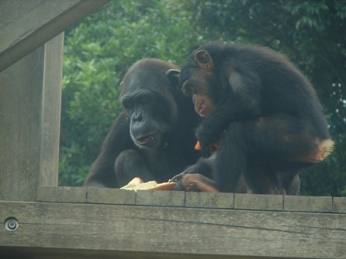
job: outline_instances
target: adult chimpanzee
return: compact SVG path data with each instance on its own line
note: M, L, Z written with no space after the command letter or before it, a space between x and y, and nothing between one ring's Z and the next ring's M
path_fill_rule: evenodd
M199 124L201 119L195 112L190 99L182 93L179 81L179 71L177 67L164 61L153 59L143 59L134 64L126 74L122 82L121 102L124 108L123 112L117 117L102 146L100 154L94 163L85 182L85 186L117 187L125 185L136 176L140 177L143 181L153 180L164 182L174 175L184 170L187 166L195 163L200 156L199 152L194 150L195 141L194 130ZM164 74L170 69L174 70L168 75Z
M277 53L266 48L255 46L240 46L218 42L212 42L201 47L192 53L187 59L181 71L181 79L184 93L192 97L196 112L206 118L197 130L196 135L199 140L203 155L208 157L213 147L213 143L219 142L219 146L213 158L203 159L183 173L208 173L211 166L216 189L223 192L235 192L240 180L243 176L251 191L258 194L281 193L296 194L299 190L299 179L298 172L302 169L321 161L332 151L333 143L329 138L328 127L319 101L315 91L308 81L293 64Z

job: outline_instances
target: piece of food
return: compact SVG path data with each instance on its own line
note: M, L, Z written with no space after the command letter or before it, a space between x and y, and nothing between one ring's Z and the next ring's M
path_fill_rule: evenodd
M151 187L145 190L172 190L176 183L177 182L163 182L165 183L160 183L155 186Z
M194 148L196 151L200 151L201 150L201 146L199 141L197 141ZM212 146L213 151L214 151L219 148L219 143L213 143Z
M137 177L132 180L126 185L120 188L121 189L138 191L136 190L172 190L176 183L177 182L167 182L158 184L156 181L153 181L143 182L143 180L138 177Z

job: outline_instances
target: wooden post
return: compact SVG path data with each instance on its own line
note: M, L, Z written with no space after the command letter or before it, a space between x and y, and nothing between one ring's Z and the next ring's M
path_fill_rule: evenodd
M60 118L61 87L63 44L63 33L41 46L22 59L0 73L0 200L25 201L35 201L37 197L37 186L42 185L57 186L58 173L58 161Z
M62 73L63 55L64 33L62 33L52 40L45 44L45 53L44 68L42 109L41 136L41 150L40 173L39 184L45 186L57 186L58 182L59 143L60 137L60 121L61 111Z

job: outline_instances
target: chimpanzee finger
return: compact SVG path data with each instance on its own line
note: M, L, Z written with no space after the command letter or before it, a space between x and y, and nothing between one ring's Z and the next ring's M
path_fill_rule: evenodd
M186 172L181 172L183 173L180 173L174 176L170 179L169 178L168 182L176 182L180 181L183 177L183 176L185 173Z
M186 187L182 184L182 180L179 180L175 186L173 187L172 191L186 191Z

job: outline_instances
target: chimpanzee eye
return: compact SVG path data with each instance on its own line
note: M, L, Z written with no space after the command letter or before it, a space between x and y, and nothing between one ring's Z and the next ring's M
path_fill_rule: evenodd
M128 100L122 100L122 104L124 108L128 110L128 109L132 109L134 105L132 101Z
M150 103L150 99L147 97L143 97L140 99L140 103L143 105L146 105Z

